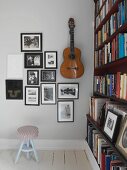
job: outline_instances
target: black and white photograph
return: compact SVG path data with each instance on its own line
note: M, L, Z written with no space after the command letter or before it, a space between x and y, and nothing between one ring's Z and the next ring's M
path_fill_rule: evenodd
M43 53L25 53L24 56L24 63L25 61L24 66L26 68L43 68Z
M41 81L48 82L55 82L56 80L56 70L41 70Z
M42 51L42 33L21 33L21 52L30 51Z
M79 97L79 83L58 83L58 88L57 86L58 94L58 99L78 99Z
M39 85L39 70L27 70L27 84L30 85Z
M45 69L56 69L57 67L57 51L46 51L44 52L45 64Z
M122 123L118 138L116 144L116 146L119 150L125 157L127 160L127 115L126 115Z
M18 100L19 99L23 99L23 80L6 80L6 99L14 100L14 99Z
M40 92L40 88L36 86L32 87L34 86L26 86L25 89L25 105L34 105L38 106L39 104L39 98L40 94L39 96Z
M104 131L109 138L112 142L115 142L117 137L116 132L118 133L120 125L121 117L121 115L116 114L116 113L109 110L107 111L107 115L104 127Z
M56 84L54 83L41 83L41 104L56 104Z
M57 106L57 121L60 122L74 122L74 101L58 101Z

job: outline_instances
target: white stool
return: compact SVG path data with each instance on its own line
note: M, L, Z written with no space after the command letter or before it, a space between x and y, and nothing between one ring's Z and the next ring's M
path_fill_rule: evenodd
M18 135L21 140L22 141L17 154L15 161L16 164L19 159L21 152L25 152L27 153L27 157L29 160L29 153L32 152L33 152L35 157L36 161L38 161L38 158L37 153L34 146L33 139L37 138L38 136L38 132L39 134L38 128L34 126L23 126L17 129L18 133Z

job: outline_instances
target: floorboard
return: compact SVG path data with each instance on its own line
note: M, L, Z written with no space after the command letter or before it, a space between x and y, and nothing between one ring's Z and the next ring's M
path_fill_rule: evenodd
M92 170L92 169L86 155L85 151L72 151L67 150L63 151L56 150L58 151L49 151L45 150L37 151L39 159L39 162L36 162L32 154L30 158L31 159L27 159L25 154L23 153L22 153L18 162L17 163L17 164L14 163L16 155L16 151L14 150L2 150L4 151L0 151L0 170Z

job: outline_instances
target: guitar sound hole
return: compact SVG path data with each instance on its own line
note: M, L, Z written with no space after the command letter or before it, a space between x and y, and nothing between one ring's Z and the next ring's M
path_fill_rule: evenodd
M73 54L72 53L69 57L71 58L69 59L75 59L75 55Z

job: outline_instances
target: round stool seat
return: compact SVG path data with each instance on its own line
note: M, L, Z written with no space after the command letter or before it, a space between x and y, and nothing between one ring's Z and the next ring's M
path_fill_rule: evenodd
M39 132L37 127L33 126L26 125L28 126L23 126L17 129L18 133L18 136L22 139L34 139L38 137L38 132Z

